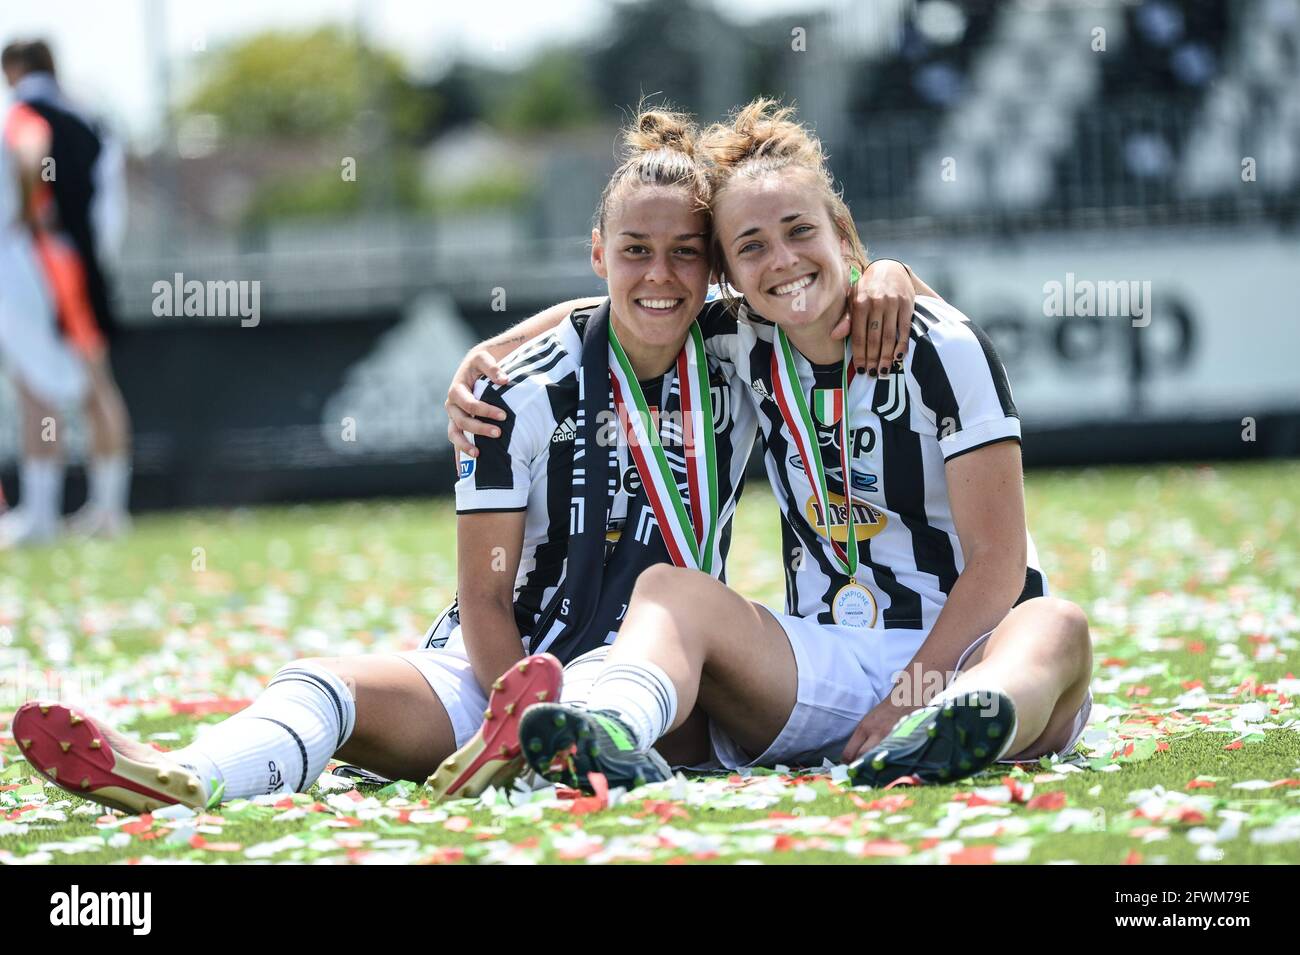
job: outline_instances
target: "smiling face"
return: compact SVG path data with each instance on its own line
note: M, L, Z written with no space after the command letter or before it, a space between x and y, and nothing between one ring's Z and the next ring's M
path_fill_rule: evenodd
M832 220L824 192L813 175L793 168L751 176L734 177L714 202L714 229L723 256L726 279L743 294L749 306L764 318L791 330L836 320L842 311L849 278L847 259L849 247Z
M612 319L622 344L636 366L638 352L647 360L664 353L674 357L684 342L689 327L703 305L710 273L707 218L685 187L653 185L632 187L615 205L606 219L604 233L593 229L592 265L597 274L608 282Z

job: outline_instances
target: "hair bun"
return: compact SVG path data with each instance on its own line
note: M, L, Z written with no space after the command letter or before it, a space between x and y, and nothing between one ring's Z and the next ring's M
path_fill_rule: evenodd
M628 158L637 154L664 149L682 153L693 158L697 155L699 131L695 123L687 114L663 109L639 110L634 120L625 130L623 136L624 148Z
M824 166L825 158L821 144L814 134L795 120L796 109L771 98L761 97L733 112L730 123L713 124L703 135L703 144L711 160L724 172L751 161L763 159L780 160L816 169Z

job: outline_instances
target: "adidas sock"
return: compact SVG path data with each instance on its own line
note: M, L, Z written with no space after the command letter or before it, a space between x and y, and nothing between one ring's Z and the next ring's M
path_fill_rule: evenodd
M125 514L128 506L130 483L130 461L124 453L93 458L88 471L88 499L97 509L116 514Z
M675 687L666 673L654 663L642 661L634 663L615 663L604 666L595 680L586 706L587 710L609 712L616 716L632 731L637 749L643 753L668 731L676 715L677 699Z
M253 704L202 734L194 743L170 755L200 776L210 793L224 784L222 799L246 798L261 794L305 791L320 775L332 755L347 741L355 726L355 700L344 681L328 669L312 663L295 663L278 671Z
M20 468L19 504L35 528L43 532L53 528L61 515L64 484L64 463L59 457L43 458L23 458Z
M991 699L1000 692L1009 702L1011 698L1001 686L990 681L982 681L974 684L969 684L958 687L951 686L942 691L931 700L930 705L938 704L951 699L963 698L971 694L979 694L981 699ZM1013 719L1013 729L1002 742L995 759L1001 759L1007 753L1014 741L1016 721Z

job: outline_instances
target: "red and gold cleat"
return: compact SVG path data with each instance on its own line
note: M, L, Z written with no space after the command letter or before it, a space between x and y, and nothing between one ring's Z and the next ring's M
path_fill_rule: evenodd
M206 795L199 779L191 770L170 760L166 754L125 737L76 708L60 703L34 701L22 704L12 719L12 734L25 758L38 773L70 793L134 815L177 803L196 809L205 805Z
M502 785L511 781L525 769L518 733L519 720L525 709L535 703L557 701L561 691L563 666L555 656L543 653L528 657L513 666L494 683L482 726L470 741L441 764L427 780L432 802L478 796L490 785Z

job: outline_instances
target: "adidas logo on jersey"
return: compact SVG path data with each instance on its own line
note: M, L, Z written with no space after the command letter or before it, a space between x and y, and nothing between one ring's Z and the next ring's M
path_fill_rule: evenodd
M770 399L770 394L767 389L762 380L755 378L752 383L752 390L760 399L765 400Z
M576 424L572 417L567 417L556 429L553 433L551 439L551 443L558 443L575 440L576 434Z

